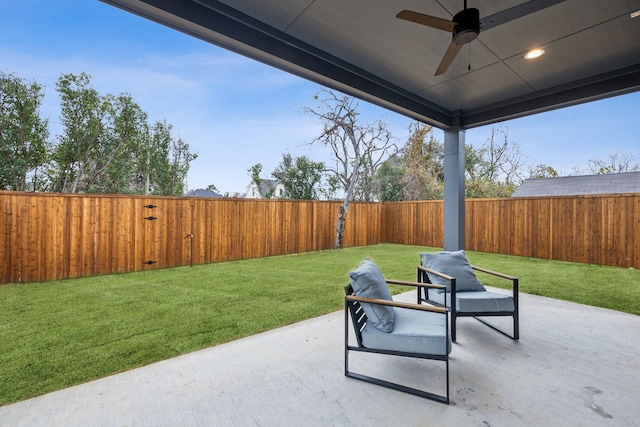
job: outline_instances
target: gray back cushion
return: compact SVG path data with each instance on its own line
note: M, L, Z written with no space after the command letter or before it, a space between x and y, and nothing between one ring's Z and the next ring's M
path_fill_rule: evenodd
M477 278L463 250L457 251L449 251L430 253L420 253L421 263L426 267L453 277L456 279L456 291L485 291L485 288ZM451 283L447 280L433 274L427 273L430 281L434 284L447 286L447 292Z
M352 287L356 295L369 298L382 299L391 301L392 298L387 286L384 276L374 262L369 259L365 259L357 268L349 273L350 281ZM393 307L376 304L361 303L369 322L378 329L384 332L392 332L395 318Z

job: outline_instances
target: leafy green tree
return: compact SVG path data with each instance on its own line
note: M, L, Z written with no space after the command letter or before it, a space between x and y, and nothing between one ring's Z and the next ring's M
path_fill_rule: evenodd
M433 134L433 127L415 121L410 127L411 134L405 148L404 193L404 200L420 200L439 199L443 197L444 165L443 167L444 157L443 144L436 140Z
M409 127L410 135L403 149L396 155L388 159L378 171L376 176L378 199L383 201L402 200L417 200L440 199L443 195L443 162L444 158L443 145L434 137L432 127L418 122L413 122Z
M181 139L176 137L172 134L173 126L165 121L157 121L152 127L147 126L146 131L137 152L137 177L144 180L143 187L145 194L168 195L182 195L186 187L186 179L191 162L197 158L197 154L191 153L189 145Z
M38 169L46 163L48 154L48 135L47 120L41 118L39 112L44 94L41 86L34 82L28 82L12 74L6 75L0 72L0 189L12 189L18 191L28 191L27 177L31 174L33 179L33 190L38 189Z
M189 144L180 138L172 138L170 148L170 164L168 186L168 191L164 194L175 195L180 195L184 194L186 186L186 181L191 162L197 158L197 153L191 153Z
M385 202L400 201L404 200L405 195L404 190L404 159L399 155L397 154L392 156L387 160L381 164L376 173L375 177L377 196L378 200Z
M151 177L156 175L154 166L156 149L154 136L151 128L146 120L141 124L142 128L136 145L133 150L134 154L134 173L130 183L130 188L136 193L140 193L150 195L152 190L151 181Z
M100 151L99 146L108 125L107 120L112 110L111 97L102 98L95 89L90 87L90 76L82 72L80 75L62 74L55 85L61 97L61 123L64 127L63 134L58 137L58 143L53 152L54 167L50 175L53 192L69 192L74 193L86 190L86 184L91 184L91 180L85 176L92 162L101 160L96 158Z
M515 190L517 185L503 182L494 182L484 179L477 179L472 181L468 181L465 186L465 196L468 198L490 198L509 197Z
M544 178L556 177L559 176L558 172L552 167L548 165L543 164L539 164L529 169L529 179Z
M100 95L90 84L90 76L84 73L78 75L70 74L61 75L56 85L61 98L61 122L64 129L52 154L53 166L49 174L53 191L76 193L81 192L103 193L124 191L128 184L133 163L132 156L135 145L141 141L140 133L146 116L128 94L122 94L117 97L110 95Z
M293 157L290 153L285 153L282 160L271 175L284 186L285 192L284 197L291 199L313 200L318 198L318 187L321 181L324 168L323 162L313 162L307 156Z
M0 74L0 183L0 187L27 191L27 177L32 176L33 189L60 192L120 193L133 191L158 194L179 195L183 193L190 164L198 155L190 152L188 143L172 135L172 126L162 121L149 126L146 115L129 94L102 95L91 86L90 75L61 74L55 86L61 100L60 121L63 127L62 133L56 137L56 144L48 144L47 121L39 118L39 110L44 93L37 83L28 83L13 75Z
M263 170L263 166L260 162L250 167L247 171L251 179L251 181L257 188L258 193L261 197L269 199L273 197L275 193L276 189L276 185L268 180L263 180L260 176ZM255 195L248 195L248 197L252 197Z
M260 188L262 180L260 176L261 173L263 169L263 165L261 163L257 163L251 167L247 170L250 176L252 181L251 182L255 184L258 188Z
M114 115L113 120L113 127L107 136L113 139L112 143L102 151L109 157L102 164L102 169L94 170L95 178L87 189L88 192L97 193L125 193L131 191L131 182L136 163L135 152L138 146L144 139L144 134L147 116L128 94L122 94L113 100ZM99 165L100 161L93 164Z

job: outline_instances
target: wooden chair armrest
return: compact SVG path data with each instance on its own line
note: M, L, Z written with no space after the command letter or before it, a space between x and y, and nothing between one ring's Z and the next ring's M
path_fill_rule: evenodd
M392 279L386 279L386 283L406 286L421 287L425 287L438 289L442 289L442 290L446 289L446 286L428 283L424 283L408 281L404 281Z
M445 274L429 268L419 265L417 268L422 271L428 272L440 277L446 280L451 281L455 278L453 277Z
M421 305L415 304L396 301L391 301L387 300L362 297L354 295L347 295L345 298L349 301L355 301L374 304L384 305L401 308L413 309L417 310L434 312L439 313L446 313L446 309L443 307L438 307L425 305Z
M513 280L517 280L517 278L512 276L497 272L483 268L475 266L472 266L473 269L478 271L492 275L513 281Z

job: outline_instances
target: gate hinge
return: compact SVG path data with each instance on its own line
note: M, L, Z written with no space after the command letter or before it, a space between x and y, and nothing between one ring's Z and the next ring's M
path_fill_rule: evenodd
M149 216L144 218L146 220L150 220L150 221L158 219L156 218L158 217Z
M152 209L157 207L156 205L150 204L148 205L144 205L145 209L146 208Z
M149 260L145 262L142 264L151 265L157 263L157 261Z

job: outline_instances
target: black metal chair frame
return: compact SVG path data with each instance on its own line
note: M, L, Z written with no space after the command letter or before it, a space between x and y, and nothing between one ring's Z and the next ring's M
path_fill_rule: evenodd
M374 299L356 296L351 285L346 285L345 290L345 376L357 379L410 394L444 403L449 404L449 361L448 350L444 355L373 349L364 347L362 343L362 332L367 322L367 317L360 303L378 304L410 309L441 313L445 316L445 326L446 342L449 343L449 327L448 314L446 308L426 305L421 305L378 299ZM397 356L442 361L446 363L446 395L441 395L360 374L349 370L349 351L373 353ZM440 289L446 288L438 285L392 280L386 280L387 284L393 284L418 287L418 293L422 287L430 287ZM350 344L349 335L349 316L351 319L357 342L356 346Z
M417 282L422 283L431 283L428 276L427 272L438 276L450 282L450 287L451 291L450 298L451 303L449 309L451 313L451 332L452 342L456 341L457 318L462 317L472 317L500 333L514 340L519 340L519 285L518 278L497 272L474 266L471 266L474 270L508 280L512 282L512 297L514 301L514 311L508 311L470 312L458 312L456 308L456 279L452 277L424 266L420 265L417 272ZM513 318L513 332L509 333L480 317L508 316ZM418 294L417 303L420 304L423 302L440 307L444 307L448 304L443 305L429 299L428 293L426 288L418 289Z

